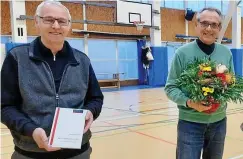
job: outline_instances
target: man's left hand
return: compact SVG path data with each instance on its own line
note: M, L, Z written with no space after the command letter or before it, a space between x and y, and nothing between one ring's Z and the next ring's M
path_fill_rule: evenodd
M84 132L85 134L88 130L89 128L90 130L91 125L93 122L93 115L91 111L89 110L87 110L87 113L85 119L85 123Z

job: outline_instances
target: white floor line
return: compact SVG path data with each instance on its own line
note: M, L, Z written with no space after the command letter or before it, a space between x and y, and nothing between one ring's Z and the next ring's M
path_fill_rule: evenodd
M148 106L163 105L169 104L169 102L163 102L159 103L154 103L150 104L138 103L132 103L127 105L131 105L128 107L131 108L129 107L133 108L141 107ZM121 103L121 105L116 105L116 108L120 109L124 109L124 107ZM105 104L102 106L107 107L111 106L111 104ZM175 104L174 104L175 106L177 105Z
M119 117L109 118L97 120L97 122L111 121L123 119L131 118L139 116L146 116L152 114L166 113L167 112L167 113L170 112L175 112L178 110L170 110L168 111L169 110L165 110L163 111L159 111L147 113L141 114L143 113L139 113L132 115Z
M11 133L2 133L4 134L0 134L0 136L4 136L11 135Z
M228 159L243 159L243 154L241 155L230 158Z

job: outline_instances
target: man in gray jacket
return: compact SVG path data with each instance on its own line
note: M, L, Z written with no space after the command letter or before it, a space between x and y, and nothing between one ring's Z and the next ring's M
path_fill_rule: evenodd
M65 39L69 32L71 27L71 17L68 9L59 2L51 1L44 1L37 7L35 18L35 23L40 35L34 41L29 44L21 45L10 50L3 64L1 74L1 121L9 128L14 139L15 149L11 159L28 159L32 158L41 159L90 159L91 149L89 141L91 137L90 127L92 123L100 114L103 103L103 96L89 59L85 54L71 47ZM88 110L86 117L83 139L81 149L63 149L50 147L48 144L48 137L50 133L56 107L84 109Z

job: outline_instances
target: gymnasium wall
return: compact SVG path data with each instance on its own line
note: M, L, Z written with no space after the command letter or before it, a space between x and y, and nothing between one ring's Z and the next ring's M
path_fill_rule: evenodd
M98 79L113 78L109 75L105 75L101 73L110 73L119 72L126 73L120 77L124 80L138 79L138 71L137 67L138 63L137 44L135 40L128 40L132 38L111 37L98 35L90 35L88 42L88 55L91 60L91 62ZM175 38L176 34L185 34L185 18L184 20L185 11L179 9L165 8L161 7L161 41L181 42L185 42ZM115 18L115 8L111 8L91 6L86 6L86 15L88 20L106 21L113 22ZM149 36L149 29L144 29L142 33L138 33L135 27L111 26L88 24L88 31L95 31L136 35L144 34ZM1 43L7 43L11 37L11 22L9 5L9 1L1 1L1 18L2 22L1 27L1 35L9 35L7 36L1 36ZM83 20L83 7L81 4L67 3L63 3L70 11L73 20ZM76 33L71 33L71 31L67 39L71 46L79 50L84 51L84 43L83 36ZM31 42L38 34L35 29L34 22L33 20L27 20L27 26L28 42ZM30 16L34 16L36 8L40 2L38 1L26 1L26 15ZM169 67L175 51L183 43L177 43L172 45L165 45L168 50L168 67ZM193 21L189 22L189 36L195 36L195 15ZM232 23L230 23L224 37L231 38ZM72 23L72 29L78 29L83 30L83 24L77 23ZM102 3L115 3L110 1L102 1ZM242 33L242 42L243 44L243 30ZM169 1L164 4L168 5ZM243 24L243 18L241 22Z
M161 8L161 35L162 41L182 41L175 38L176 34L185 34L185 20L184 15L185 17L185 12L182 10L173 9L165 8Z
M94 6L86 6L86 16L87 20L93 20L102 21L113 22L115 19L116 14L115 13L115 8L100 7ZM111 26L101 25L89 24L88 27L88 31L92 31L109 32L113 33L132 34L136 35L138 33L135 27L131 27ZM9 2L7 1L1 1L1 15L2 21L6 22L7 23L2 23L1 34L4 35L9 35L11 34L10 13L9 6ZM80 4L70 3L64 2L66 3L63 3L70 11L73 20L83 20L83 6ZM38 1L26 1L26 15L30 16L34 16L36 7L42 2ZM35 28L34 21L35 20L27 20L27 32L28 36L34 36L38 34ZM79 23L72 23L72 29L76 29L83 30L83 24ZM77 34L71 33L70 32L69 37L82 37L82 34L81 36ZM144 29L142 33L141 34L149 35L149 29ZM101 36L93 36L99 38L104 38ZM106 3L103 0L102 3ZM115 3L113 2L108 2L111 3Z
M138 72L137 65L138 67L137 42L134 40L125 40L103 39L88 39L88 55L91 61L94 70L98 79L108 79L113 78L112 74L117 72L121 73L125 73L120 76L122 80L131 80L138 79ZM84 52L84 40L81 38L68 38L66 39L71 46L83 52ZM3 44L9 42L10 36L1 36L1 41ZM27 41L31 42L37 37L28 36Z
M185 34L185 18L184 20L185 11L184 10L165 8L161 8L161 29L162 27L161 35L161 41L182 41L175 38L175 34ZM86 12L88 20L95 20L113 22L116 17L115 8L110 8L94 6L86 6ZM118 33L134 35L138 35L142 34L145 35L149 35L149 29L145 28L141 34L136 29L136 27L112 26L88 24L88 31L98 31L103 32ZM9 1L1 1L1 17L2 21L1 30L1 35L11 35L10 12L9 5ZM83 6L80 4L71 3L65 2L64 4L70 11L73 20L83 20ZM30 16L34 16L36 7L41 2L37 1L26 1L26 15ZM28 36L35 36L38 34L36 31L33 20L27 20L27 32ZM194 37L195 33L195 15L193 21L189 22L189 35ZM231 38L232 23L230 23L224 37ZM79 23L72 23L72 29L78 29L83 30L83 24ZM107 36L95 35L91 35L90 38L99 38L103 39L108 37ZM68 37L84 37L76 33L70 33ZM99 3L114 3L116 2L110 1L103 1ZM241 40L243 43L243 36L241 36ZM240 33L243 35L243 31ZM113 37L117 39L119 37ZM122 38L125 39L130 39L128 38ZM243 23L243 18L241 22ZM243 26L241 29L243 30Z
M1 1L0 5L1 3L1 35L11 35L11 22L10 13L10 9L9 2L7 1Z

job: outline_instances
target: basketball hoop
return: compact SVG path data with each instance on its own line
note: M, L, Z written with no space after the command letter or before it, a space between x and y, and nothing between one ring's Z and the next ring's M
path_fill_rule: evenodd
M133 24L136 25L137 29L137 31L139 31L141 33L143 29L144 23L146 22L142 21L134 21Z

